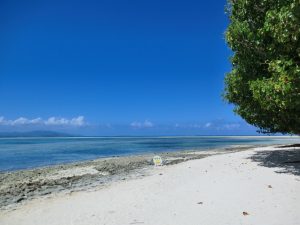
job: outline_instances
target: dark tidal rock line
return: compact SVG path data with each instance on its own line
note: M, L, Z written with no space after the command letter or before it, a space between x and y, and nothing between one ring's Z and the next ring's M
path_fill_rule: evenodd
M138 173L142 176L145 176L145 171L141 171L142 168L150 168L153 164L152 159L153 155L145 155L143 156L117 157L115 158L101 159L84 162L75 163L28 170L0 173L0 209L9 206L13 206L18 203L38 197L56 193L63 191L67 191L71 192L99 186L117 180L126 180L129 174ZM185 152L181 153L175 152L177 153L165 153L161 154L165 165L171 165L190 160L202 158L208 156L205 154L195 154ZM96 172L92 174L88 173L78 175L72 174L69 176L63 176L61 173L79 170L84 170L87 168L92 169Z

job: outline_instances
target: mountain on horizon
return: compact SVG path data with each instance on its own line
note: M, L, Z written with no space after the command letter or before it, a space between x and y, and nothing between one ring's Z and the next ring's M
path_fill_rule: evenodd
M75 136L70 134L58 132L52 131L30 131L28 132L0 132L0 137L72 137Z

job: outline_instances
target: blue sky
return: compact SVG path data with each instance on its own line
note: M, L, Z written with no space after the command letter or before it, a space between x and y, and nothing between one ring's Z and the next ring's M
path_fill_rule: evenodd
M224 11L226 2L218 0L206 1L163 1L159 0L141 1L101 0L97 1L0 1L0 131L48 129L88 135L156 135L255 134L255 128L249 126L232 112L232 107L223 102L221 95L225 73L230 71L229 57L231 53L225 43L224 34L228 21Z

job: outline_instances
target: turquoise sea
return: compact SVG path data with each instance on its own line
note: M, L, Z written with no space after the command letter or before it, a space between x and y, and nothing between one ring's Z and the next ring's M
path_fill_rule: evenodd
M194 137L71 137L49 138L0 138L0 171L7 171L32 168L57 164L87 160L106 157L117 156L152 153L156 154L162 152L184 150L193 150L200 151L239 145L285 144L300 143L300 137L280 137L244 136L196 136Z

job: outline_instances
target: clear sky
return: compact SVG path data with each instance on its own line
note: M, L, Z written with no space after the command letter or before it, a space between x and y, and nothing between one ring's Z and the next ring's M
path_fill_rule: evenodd
M249 126L232 112L232 107L223 102L222 97L224 74L230 70L229 57L231 53L225 43L224 34L228 21L224 11L226 2L222 0L200 1L184 0L178 1L174 0L128 1L115 0L81 1L23 1L1 0L0 8L0 131L46 129L72 132L80 134L103 135L167 135L216 134L255 134L255 129Z

